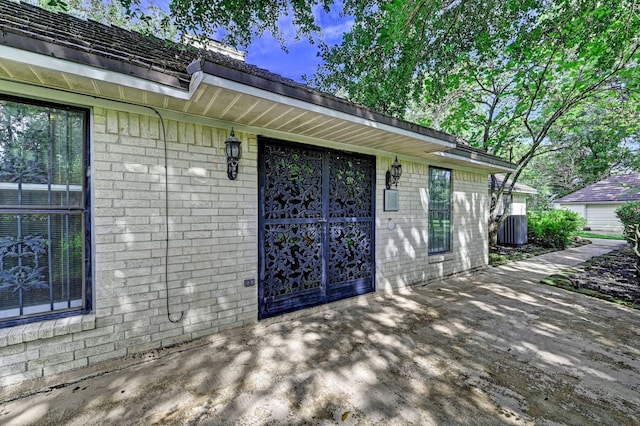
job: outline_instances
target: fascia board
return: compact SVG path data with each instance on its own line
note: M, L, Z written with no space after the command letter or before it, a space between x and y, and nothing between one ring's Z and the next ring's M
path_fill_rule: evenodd
M463 156L456 155L449 152L432 152L431 155L439 156L444 158L458 161L462 161L480 167L484 169L488 169L492 172L506 172L515 173L517 169L504 167L494 164L474 159Z
M319 105L279 94L263 89L230 80L200 71L195 71L192 77L195 81L217 87L221 87L236 92L296 108L311 112L325 115L334 118L403 136L442 146L443 149L448 149L456 147L455 143L450 142L420 134L386 124L349 114Z
M119 85L184 100L190 100L192 95L192 90L187 91L157 83L152 81L137 77L127 75L66 60L55 58L50 56L18 49L8 46L0 45L0 60L18 62L33 66L55 71ZM193 86L194 91L198 86Z

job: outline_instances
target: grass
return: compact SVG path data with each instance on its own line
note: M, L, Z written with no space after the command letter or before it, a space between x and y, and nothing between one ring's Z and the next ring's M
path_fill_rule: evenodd
M554 249L550 249L538 248L540 249L535 251L529 252L516 252L512 254L489 253L489 266L499 266L508 263L529 258L554 251Z
M594 238L601 239L620 240L624 240L624 236L623 235L613 234L602 234L590 232L580 232L578 235L583 238Z

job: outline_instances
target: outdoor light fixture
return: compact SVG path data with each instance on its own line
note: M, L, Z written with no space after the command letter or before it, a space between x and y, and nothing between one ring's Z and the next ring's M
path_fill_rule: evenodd
M227 159L227 175L230 180L234 180L237 178L239 161L241 157L241 141L237 138L235 136L233 128L232 129L230 135L225 142L225 151Z
M392 185L397 186L402 173L402 167L398 160L397 155L391 167L392 170L388 170L386 173L386 189L390 189Z

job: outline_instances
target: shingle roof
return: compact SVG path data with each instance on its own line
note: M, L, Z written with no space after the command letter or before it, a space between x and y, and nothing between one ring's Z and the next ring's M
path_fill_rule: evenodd
M105 25L89 20L83 20L64 13L54 13L33 5L6 0L0 0L0 27L1 43L15 47L81 63L89 63L100 68L110 69L118 63L122 64L117 71L125 71L123 65L128 65L127 74L140 75L143 70L154 71L174 78L160 82L180 87L188 87L190 78L185 69L197 54L197 49L171 44L152 36L147 37L118 27ZM35 40L43 43L34 43Z
M129 66L126 73L158 81L152 71L174 77L169 83L165 78L161 83L185 88L189 86L191 77L187 70L188 66L196 59L203 59L256 76L267 78L295 87L308 87L304 85L218 52L196 48L188 45L176 43L90 20L81 19L65 13L57 13L26 3L9 0L0 0L0 43L77 62L117 71L123 71L122 66L117 67L116 62ZM34 40L44 42L40 45L33 43Z
M174 87L188 88L193 71L202 71L244 84L279 93L311 103L326 106L330 108L450 142L455 144L456 138L452 135L404 121L363 107L338 97L315 90L308 86L223 54L179 44L90 20L83 20L67 14L53 12L25 3L8 0L0 0L0 44L125 74L132 75Z
M198 49L89 20L83 20L67 14L52 12L29 4L7 0L0 0L0 44L98 68L138 77L166 85L188 89L193 72L199 71L250 86L381 123L457 145L451 152L468 156L481 157L481 160L507 169L514 166L500 158L484 153L468 153L453 135L421 126L377 112L329 94L320 92L302 84L218 52Z
M559 199L554 203L579 203L602 202L617 202L640 201L640 173L612 176Z
M522 183L517 182L513 188L513 192L518 193L537 194L538 190L532 187ZM501 174L495 174L496 184L497 187L501 186L504 180L505 175ZM491 188L491 174L488 179L488 184L490 190Z

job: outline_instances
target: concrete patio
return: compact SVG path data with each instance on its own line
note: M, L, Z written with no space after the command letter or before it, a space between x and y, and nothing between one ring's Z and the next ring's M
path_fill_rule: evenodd
M538 283L541 278L615 248L620 241L594 240L593 244L398 291L393 294L368 295L324 307L282 316L259 324L135 358L117 361L0 391L0 423L7 425L42 424L309 424L611 424L640 424L640 312Z

